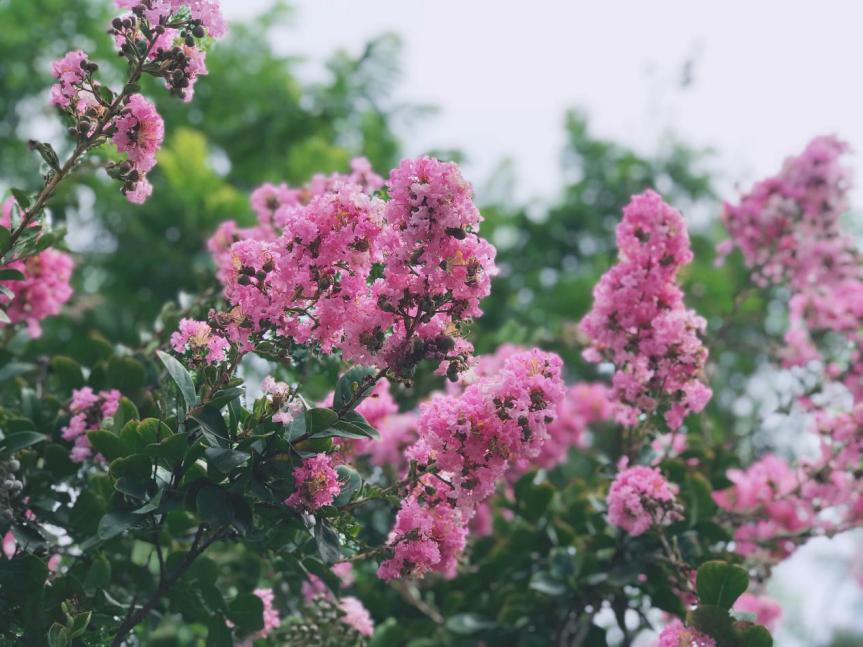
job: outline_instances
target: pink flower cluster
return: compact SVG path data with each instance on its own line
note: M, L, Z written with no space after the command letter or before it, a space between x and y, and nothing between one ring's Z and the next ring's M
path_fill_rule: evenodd
M612 419L613 407L609 390L604 384L583 382L568 386L563 398L559 401L553 419L546 427L548 437L542 445L537 456L520 460L518 464L518 469L511 473L516 478L522 473L538 467L550 469L565 461L571 447L585 447L588 443L586 436L590 425ZM465 387L478 379L494 375L504 364L506 359L526 350L518 346L507 343L498 347L493 354L488 354L477 357L471 369L462 374L457 383L448 383L447 392L451 394L460 393Z
M103 129L101 133L109 134L118 151L126 154L126 163L109 167L114 176L123 182L123 191L130 202L143 203L153 190L145 175L156 165L156 153L161 145L164 135L164 123L154 105L140 94L135 94L126 98L124 105ZM87 76L92 65L83 51L76 49L53 63L52 72L59 82L52 87L51 93L52 103L71 114L76 120L80 133L87 136L95 135L96 122L107 112L107 105L96 97L98 84Z
M115 390L94 392L89 386L73 390L69 410L72 415L68 423L61 431L64 440L73 442L73 447L70 452L70 457L73 462L82 463L93 455L86 433L90 431L100 429L105 418L112 417L117 411L121 395L119 391Z
M756 618L755 622L766 627L768 630L772 631L782 614L782 608L777 602L769 598L752 594L747 592L742 594L737 600L734 605L734 609L741 612L754 614Z
M293 475L295 490L286 500L286 504L299 510L312 512L324 506L330 505L341 490L341 486L338 479L338 474L334 468L332 459L328 454L321 453L305 459L293 471Z
M4 265L0 269L18 270L24 276L24 280L0 280L0 287L5 288L0 293L0 305L4 305L11 324L25 323L31 337L35 338L41 335L40 321L47 317L57 315L65 303L71 298L73 291L70 285L74 262L68 254L49 248L36 255ZM9 198L3 202L0 225L10 227L14 198ZM5 293L7 289L11 295Z
M686 415L703 410L712 395L702 376L708 353L699 336L705 329L705 320L684 307L682 292L675 282L678 270L691 261L692 257L686 225L680 213L665 203L656 192L647 191L632 198L617 229L618 263L602 277L594 289L594 305L579 325L591 344L583 355L590 362L610 361L615 367L612 398L616 401L616 417L621 424L635 425L639 415L663 412L667 423L672 429L678 428Z
M820 413L815 416L812 430L821 445L818 456L801 460L796 468L774 455L768 455L744 470L729 470L728 477L734 485L730 488L715 493L714 497L720 507L740 517L735 533L735 549L742 555L769 560L786 558L809 536L817 534L831 535L856 526L863 522L863 484L855 475L863 455L863 436L859 433L863 425L863 404L858 404L850 412L836 414Z
M52 64L52 75L58 80L51 90L51 102L74 119L73 134L80 139L90 138L97 143L100 136L110 137L120 153L126 153L126 162L107 164L108 175L122 182L124 195L133 203L143 203L153 190L145 175L155 166L155 154L162 142L164 131L163 122L154 105L139 94L115 96L93 79L98 66L81 50L73 50ZM131 10L131 14L113 19L110 30L120 54L129 59L130 67L163 79L170 92L186 101L191 100L198 77L207 74L203 41L205 37L219 38L228 31L217 0L115 0L118 7ZM138 62L142 56L146 64L139 67ZM130 77L130 81L136 82L138 77Z
M351 596L347 596L340 599L339 606L344 615L341 618L342 622L356 630L362 636L370 637L374 632L374 624L370 614L358 598Z
M112 140L119 152L125 153L131 168L127 175L128 179L123 189L128 201L141 204L152 194L152 186L146 178L146 174L156 165L156 154L162 143L164 136L164 122L153 104L139 93L131 96L114 121L115 131Z
M131 9L135 14L139 13L135 8L140 8L140 14L153 26L167 24L173 16L177 15L183 10L187 10L192 20L197 21L206 30L206 34L213 38L220 38L227 33L227 26L221 11L219 0L115 0L115 4L122 9Z
M363 636L371 636L374 630L374 623L369 612L358 598L351 596L344 596L339 599L338 603L342 612L341 621L354 629ZM312 602L315 598L320 596L331 600L335 598L322 579L313 574L309 574L307 581L302 584L302 594L307 602ZM349 587L355 579L350 562L341 562L331 566L331 571L339 577L341 587Z
M714 493L714 499L721 508L749 518L738 525L734 533L736 551L741 555L787 557L797 545L791 536L801 531L811 527L814 517L813 507L799 496L802 474L774 455L767 455L744 470L735 469L729 470L727 476L734 485L730 488Z
M427 357L438 361L452 376L465 367L470 346L458 336L458 323L480 313L478 301L489 293L495 249L476 234L481 218L471 198L470 188L455 164L422 158L405 161L393 171L387 185L389 202L371 194L383 185L364 160L354 160L351 175L318 176L301 189L266 184L253 193L251 200L260 225L244 230L225 222L209 242L231 311L224 316L234 337L245 349L253 346L250 336L283 338L299 344L311 344L328 353L338 348L349 362L389 367L399 377L409 377L417 363ZM373 280L372 268L382 263L382 277Z
M274 380L271 376L266 376L261 383L262 392L269 397L271 405L275 412L272 416L273 421L285 425L289 424L303 410L303 406L302 402L294 398L294 392L287 383Z
M837 333L851 345L848 385L856 394L863 394L863 357L858 349L862 338L859 323L863 317L863 271L856 242L840 228L840 217L848 208L848 194L851 187L851 173L840 159L848 150L847 144L830 135L813 139L800 155L786 160L779 174L761 181L735 205L727 203L722 217L732 239L723 244L724 253L739 247L757 285L785 285L793 292L789 305L789 321L784 358L788 365L801 365L811 360L822 359L822 353L812 339L825 332ZM838 367L830 366L831 373L839 373Z
M407 452L408 457L431 470L403 503L388 541L393 556L381 564L378 574L383 580L406 576L419 577L432 570L453 577L467 534L466 527L478 506L494 492L496 482L520 459L536 457L548 436L547 428L564 394L559 356L537 350L511 354L494 374L481 377L457 395L437 395L421 407L417 428L419 439Z
M407 577L422 577L429 572L438 572L449 578L455 577L459 557L464 551L468 530L463 512L451 502L452 489L442 478L432 475L425 475L412 493L402 503L387 543L393 556L381 563L377 575L385 580Z
M330 600L333 597L327 585L321 578L316 575L309 573L306 580L302 585L301 591L306 602L310 602L320 595ZM340 586L348 587L354 582L355 578L352 566L350 562L338 562L331 567L330 571L338 577Z
M665 626L659 637L657 647L716 647L716 642L710 637L694 629L686 627L679 619L675 619Z
M69 52L59 59L53 62L51 68L52 76L59 81L51 87L51 103L64 109L73 106L77 112L83 112L83 108L97 103L91 92L84 93L81 86L86 76L86 66L89 61L86 53L82 50L78 49Z
M676 487L668 483L658 469L639 465L625 469L618 473L610 488L607 497L609 523L622 529L632 536L638 536L646 532L655 525L681 518L675 506Z
M192 364L212 364L223 362L227 359L227 353L230 348L230 343L222 336L212 329L207 322L183 318L179 324L179 330L171 334L171 346L176 353L186 356Z

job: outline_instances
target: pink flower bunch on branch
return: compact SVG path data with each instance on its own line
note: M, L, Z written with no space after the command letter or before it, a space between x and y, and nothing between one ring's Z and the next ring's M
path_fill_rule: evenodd
M424 158L404 161L391 175L387 186L389 202L372 194L384 184L372 171L365 160L355 160L350 175L317 176L301 189L265 184L252 194L252 204L260 223L254 228L240 229L233 223L224 223L209 242L230 309L218 316L226 334L244 350L251 350L260 339L310 345L327 354L338 349L347 361L378 366L400 379L409 379L420 360L433 359L453 378L466 367L472 347L458 334L463 320L480 314L479 301L488 294L494 272L494 248L477 234L481 218L471 198L471 189L455 164Z
M138 92L138 81L143 73L164 79L170 92L186 101L192 100L194 82L206 72L204 45L207 38L218 38L225 34L226 28L217 0L116 0L117 6L132 12L112 20L110 31L119 52L129 63L129 77L122 91L117 94L94 78L99 67L83 50L71 51L52 64L52 74L57 81L51 90L51 100L71 121L69 132L78 142L67 168L54 164L59 176L67 173L85 151L109 140L127 157L124 161L106 165L108 175L122 183L123 194L132 202L142 203L149 197L153 188L145 176L156 165L156 155L164 136L164 124L154 105Z
M78 463L84 462L92 456L92 451L86 432L100 429L104 420L114 415L118 409L121 396L120 392L115 389L104 391L94 392L89 386L73 390L71 402L68 409L72 415L68 423L62 430L62 436L64 440L73 442L74 445L70 453L71 460Z
M171 346L176 353L186 356L193 365L208 364L213 364L225 361L230 347L229 341L214 331L208 323L185 318L180 321L179 330L171 334Z
M762 561L776 561L786 558L800 545L813 536L820 535L830 536L863 524L863 484L855 475L863 455L863 405L858 404L851 412L835 414L821 412L815 416L811 431L819 439L820 451L816 457L801 459L796 467L771 453L744 470L729 470L728 475L734 486L714 494L716 502L736 519L735 544L738 553Z
M813 339L826 332L836 333L852 347L847 359L847 385L856 393L862 393L863 358L857 348L862 340L859 323L863 315L863 267L855 241L840 228L840 217L848 208L848 193L851 187L851 172L842 162L842 157L848 150L848 145L835 137L824 136L813 139L800 155L786 160L779 174L759 182L735 204L726 203L722 218L731 237L722 247L723 254L739 247L757 285L785 285L793 292L789 304L789 326L785 336L784 358L787 365L800 365L812 360L825 359L824 347L820 351ZM843 371L838 365L830 365L830 372L835 375Z
M680 213L665 203L657 193L648 191L633 197L616 232L619 260L600 280L594 289L594 305L579 325L591 344L583 355L590 362L611 362L616 367L612 381L616 418L622 424L635 426L641 414L663 413L666 422L673 430L681 426L685 415L703 410L713 393L705 383L703 373L708 353L699 336L705 330L706 322L683 304L683 294L676 281L678 271L693 259L685 223Z
M4 306L10 324L25 323L31 337L36 338L42 335L40 321L48 317L58 314L62 306L71 298L73 291L70 285L74 264L72 257L68 254L49 247L35 255L3 265L2 270L20 272L19 276L14 279L0 281L0 305ZM14 199L10 197L3 202L0 225L10 228ZM0 327L7 325L0 321Z
M536 456L522 459L517 462L517 469L509 472L508 479L514 480L527 471L539 467L550 469L564 462L571 447L585 447L589 444L588 433L590 425L612 420L613 408L609 388L601 383L578 382L566 387L564 395L559 401L554 414L554 419L546 425L547 436ZM485 354L477 357L472 367L461 375L458 382L447 384L447 393L453 395L458 394L475 381L492 377L503 368L507 359L528 350L513 344L505 343L498 347L493 354Z
M388 541L391 557L381 564L378 574L385 579L407 576L420 576L429 571L454 576L457 559L463 550L468 524L478 506L494 492L496 482L522 458L536 457L548 436L547 429L564 394L561 372L562 362L556 355L532 349L509 356L496 374L480 378L458 395L438 395L422 406L417 424L419 441L407 451L407 456L429 471L403 503Z
M681 519L675 497L677 488L666 480L658 469L639 465L625 469L618 473L609 490L607 498L609 523L621 528L634 537L643 534L653 526Z

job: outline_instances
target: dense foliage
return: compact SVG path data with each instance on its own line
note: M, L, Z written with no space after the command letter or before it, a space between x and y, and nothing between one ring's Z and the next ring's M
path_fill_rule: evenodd
M571 179L557 204L541 215L500 203L480 210L458 165L426 156L401 161L387 97L395 40L373 41L358 59L337 55L325 85L305 88L260 38L284 10L227 31L216 0L115 0L118 17L105 2L0 4L2 108L3 177L12 184L0 221L0 516L0 639L4 644L65 645L630 645L655 629L659 647L768 646L780 608L762 593L772 569L813 537L838 535L861 525L860 451L860 258L839 217L847 210L846 145L831 136L818 138L774 175L721 207L728 239L713 253L719 227L693 230L678 208L714 202L700 154L674 142L652 160L591 136L583 116L569 114L566 162ZM782 367L792 378L782 402L805 422L819 452L803 458L780 455L757 431L757 406L744 416L736 406L754 375ZM50 104L66 135L19 144L23 105ZM21 58L14 24L38 24L54 63Z

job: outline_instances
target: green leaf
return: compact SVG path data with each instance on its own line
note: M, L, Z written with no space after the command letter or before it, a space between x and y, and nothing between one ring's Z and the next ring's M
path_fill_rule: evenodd
M263 602L258 596L251 593L241 593L228 605L227 618L236 624L241 634L247 633L259 630L263 627Z
M713 605L701 605L687 613L686 624L716 639L717 647L738 647L734 633L732 619L727 609Z
M227 426L223 417L219 410L208 405L205 405L190 412L189 417L199 423L202 432L209 446L214 447L227 447L229 443L229 434Z
M152 444L147 446L144 451L148 456L165 460L170 465L175 465L182 458L185 453L187 445L187 435L178 433L163 439L157 444Z
M109 512L103 516L99 523L97 533L98 538L105 541L123 533L134 525L140 518L129 512Z
M305 410L293 418L290 423L287 430L287 440L292 442L305 435L307 429L306 414Z
M152 478L152 471L153 467L151 458L143 453L137 453L130 456L117 459L110 464L110 473L116 480L114 486L116 490L139 499L146 499L153 483Z
M129 451L118 435L106 430L95 430L86 433L90 443L97 453L101 454L110 462L127 455Z
M113 432L120 434L129 421L140 419L140 415L135 405L127 397L121 397L118 408L113 417Z
M353 409L373 391L371 384L371 379L376 373L374 368L357 366L350 369L338 379L333 400L333 409L340 411L345 407L347 403L351 402L350 409ZM361 389L364 389L362 395L358 397L357 396Z
M319 553L324 562L328 564L334 564L341 556L340 543L337 533L319 518L315 527L315 539Z
M5 458L24 448L46 440L46 436L42 434L32 431L19 431L8 435L0 441L0 458Z
M93 560L88 570L83 582L84 588L88 595L92 595L102 589L110 582L111 574L111 565L108 559L103 555L99 554Z
M241 387L230 387L216 392L211 399L208 404L216 409L220 409L230 402L243 395L245 390Z
M160 489L149 501L142 506L134 510L132 514L141 515L148 514L158 509L161 503L163 495L165 491Z
M30 140L28 144L31 150L37 150L45 163L52 169L55 171L60 171L60 162L58 157L51 144L37 141L35 140Z
M19 281L24 280L25 277L23 273L16 269L8 268L0 269L0 280L7 281Z
M742 567L719 561L708 561L700 566L697 572L696 586L699 599L703 605L713 605L726 609L730 609L739 596L745 592L748 586L748 574Z
M305 412L306 430L309 436L315 436L323 433L339 419L338 413L328 408L314 408Z
M4 226L0 226L0 256L2 256L9 248L11 237L11 233L9 229Z
M562 582L555 578L549 573L542 571L538 571L533 574L529 583L530 588L550 596L558 596L563 595L566 591L566 585Z
M354 494L362 485L362 480L359 474L352 468L346 465L341 465L337 467L339 479L342 484L342 488L340 492L333 501L332 505L336 507L342 506L350 501Z
M363 415L356 411L350 411L342 416L340 422L350 423L354 427L358 427L367 438L380 439L380 434L375 428L370 425Z
M11 320L6 312L3 308L4 307L0 307L0 323L9 324L11 324Z
M10 191L14 198L20 208L25 210L30 207L31 201L29 195L25 192L21 190L13 187Z
M144 418L138 425L137 431L145 445L157 443L163 439L172 436L173 432L167 424L160 420L153 418Z
M182 364L170 355L162 351L157 351L157 355L173 380L179 389L188 409L191 409L197 402L197 397L192 377Z
M686 484L685 490L687 494L688 500L687 510L691 526L694 526L700 522L709 520L717 510L717 506L712 497L712 489L710 484L705 477L698 473L686 474L685 484Z
M233 520L234 513L230 495L226 490L215 484L208 483L198 491L196 498L196 508L198 516L202 521L215 525L223 525L229 523Z
M10 361L0 368L0 383L8 380L28 372L36 368L35 364L15 361Z
M515 491L516 502L520 516L535 524L545 513L554 495L554 488L547 482L535 484L536 472L529 472L523 476L516 482Z
M51 368L63 392L68 393L75 389L81 388L84 384L84 376L80 365L71 358L61 355L57 355L51 359Z
M463 613L451 616L447 619L446 624L447 629L459 635L470 635L488 629L496 627L496 623L477 614L473 613Z
M69 633L66 627L60 624L55 622L50 627L47 634L47 639L49 647L67 647L70 643Z
M96 85L95 89L98 96L105 104L111 104L114 99L114 93L107 86L103 85Z
M125 356L114 356L108 361L107 374L108 384L124 393L129 393L145 385L146 381L146 369L141 363L131 357Z
M226 474L232 470L248 461L251 456L249 453L226 448L210 447L204 450L204 454L208 463L220 471Z
M223 618L219 615L213 615L207 625L207 630L206 647L233 647L234 644L231 632L226 625Z
M743 631L739 633L740 647L772 647L773 641L771 634L766 627L759 625L751 625Z
M86 630L92 618L92 611L88 611L79 613L72 616L69 630L70 638L75 638L83 634Z
M17 597L26 597L42 588L48 576L48 567L42 560L31 554L25 553L11 560L0 559L0 588L5 596L13 599Z

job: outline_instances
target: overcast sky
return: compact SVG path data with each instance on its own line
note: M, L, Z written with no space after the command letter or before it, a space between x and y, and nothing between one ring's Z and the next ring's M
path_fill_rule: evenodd
M708 3L685 0L646 2L584 2L560 0L297 0L294 25L278 35L279 49L308 57L303 73L319 74L321 61L337 47L359 52L367 38L391 30L404 38L404 76L397 92L400 99L437 105L442 110L406 143L411 154L432 147L460 147L474 163L467 172L478 185L503 156L515 160L522 196L549 195L559 187L558 161L562 142L562 115L569 106L586 108L598 132L648 151L662 134L671 130L693 144L716 148L719 168L728 184L748 181L775 170L785 155L799 150L814 134L838 133L862 153L852 160L859 175L863 174L863 99L858 72L863 56L863 2L731 1ZM250 14L268 5L270 0L222 0L232 18ZM691 61L691 86L680 89L685 62Z
M713 147L725 189L775 172L786 155L796 153L816 134L837 133L860 153L851 158L857 177L863 177L863 99L859 71L863 55L863 2L821 0L818 4L799 0L727 0L711 3L682 0L646 2L582 2L568 0L297 0L294 24L277 35L278 50L308 58L301 70L308 78L320 78L322 60L340 47L358 54L368 38L391 30L404 38L403 78L396 95L399 100L437 105L441 111L406 142L410 154L433 148L459 147L469 155L468 178L480 187L498 161L507 156L515 161L520 198L551 197L560 186L559 157L563 143L562 116L570 106L587 109L597 133L649 151L663 134L672 131L693 145ZM784 647L825 645L831 628L860 626L860 584L847 574L849 563L860 560L860 542L848 537L843 542L812 544L779 570L774 585L785 604L786 622L776 641ZM222 0L230 17L244 17L269 5L269 0ZM683 68L689 62L692 83L682 89ZM859 209L863 191L857 189L853 200Z

